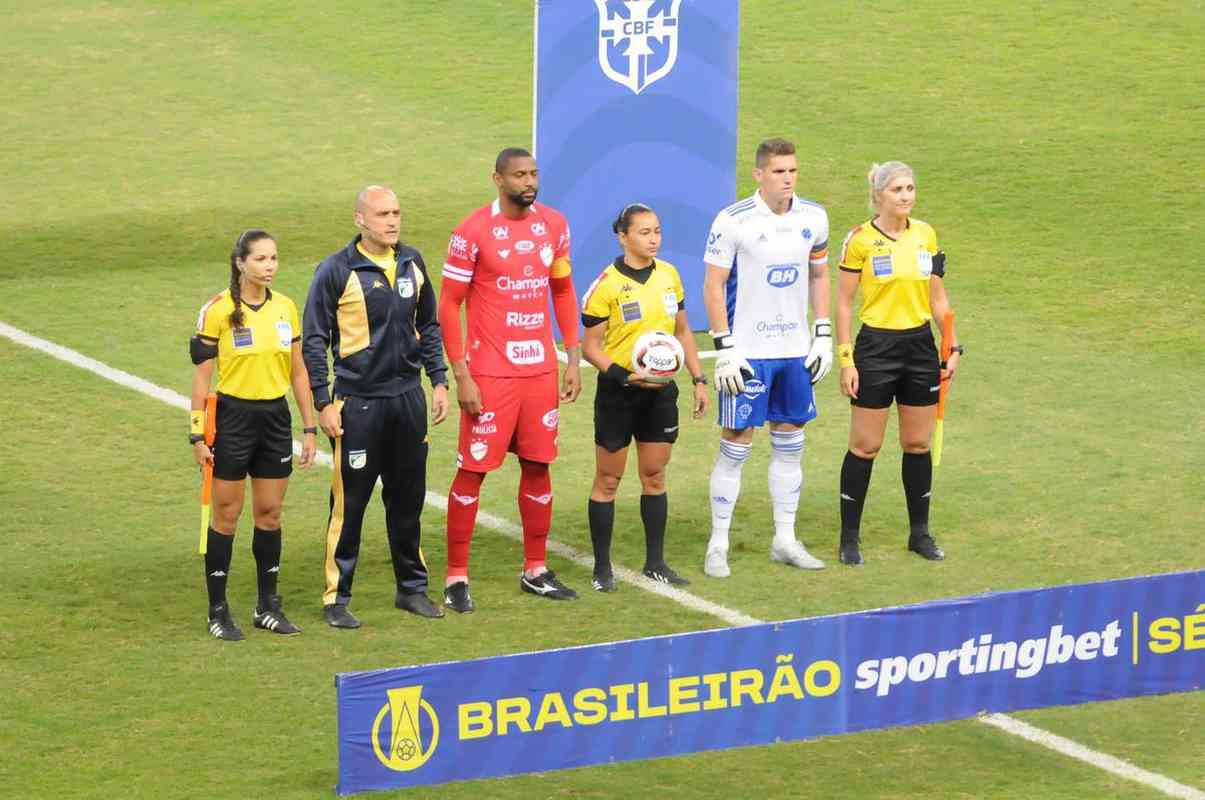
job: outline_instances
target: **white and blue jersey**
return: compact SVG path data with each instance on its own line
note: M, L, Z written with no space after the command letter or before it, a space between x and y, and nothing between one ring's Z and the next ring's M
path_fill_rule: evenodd
M729 271L726 288L728 323L737 350L748 359L803 358L810 348L810 333L807 318L809 302L809 266L826 267L829 229L827 213L821 205L793 196L790 209L784 214L774 214L756 191L752 196L729 206L717 215L710 230L704 260L708 264Z

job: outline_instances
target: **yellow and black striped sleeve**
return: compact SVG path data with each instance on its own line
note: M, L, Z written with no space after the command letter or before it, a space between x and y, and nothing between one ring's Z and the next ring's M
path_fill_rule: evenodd
M612 269L609 265L587 290L583 300L583 307L582 320L585 327L590 328L602 323L608 322L613 312L614 287L615 281L610 280Z
M847 235L843 244L839 268L843 271L861 274L864 268L868 251L865 238L858 235L865 226L859 225L852 229Z
M218 357L222 326L229 314L228 303L223 303L228 294L224 291L210 299L200 310L197 322L197 330L189 341L190 358L195 366ZM221 312L226 308L226 314Z

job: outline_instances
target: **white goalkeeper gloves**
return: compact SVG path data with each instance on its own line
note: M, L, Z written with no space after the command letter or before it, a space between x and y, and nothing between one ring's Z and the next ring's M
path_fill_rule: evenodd
M821 318L814 321L811 346L804 363L811 375L811 384L816 385L830 372L833 362L832 325L830 318Z
M755 373L749 363L734 347L731 334L726 332L719 334L712 332L713 339L717 354L715 366L715 384L721 391L734 396L743 392L745 388L745 372L751 379Z

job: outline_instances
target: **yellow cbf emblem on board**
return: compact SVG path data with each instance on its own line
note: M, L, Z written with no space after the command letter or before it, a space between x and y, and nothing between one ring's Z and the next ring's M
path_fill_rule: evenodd
M401 772L413 771L426 763L435 751L439 737L439 720L430 704L423 700L421 685L387 690L388 702L381 708L374 721L371 732L373 750L379 761L387 768ZM381 732L387 718L388 722L388 750L383 750ZM424 731L428 742L424 747ZM424 716L426 725L422 725Z

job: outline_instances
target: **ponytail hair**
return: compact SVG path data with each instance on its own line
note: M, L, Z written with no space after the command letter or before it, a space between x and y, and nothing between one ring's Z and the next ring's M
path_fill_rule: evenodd
M911 167L902 161L889 161L881 164L877 163L872 164L867 175L869 194L869 210L873 213L878 213L877 198L886 188L893 178L900 174L907 174L914 177L914 173Z
M618 216L614 221L612 225L613 232L617 234L621 233L626 234L630 227L632 218L638 214L647 213L655 213L650 207L642 203L636 202L628 205L622 209Z
M241 234L231 252L230 261L231 268L230 291L233 304L233 310L229 317L231 328L243 326L244 317L241 305L241 272L238 267L238 262L245 259L250 253L250 247L254 242L264 239L274 239L269 233L261 229L248 229Z

